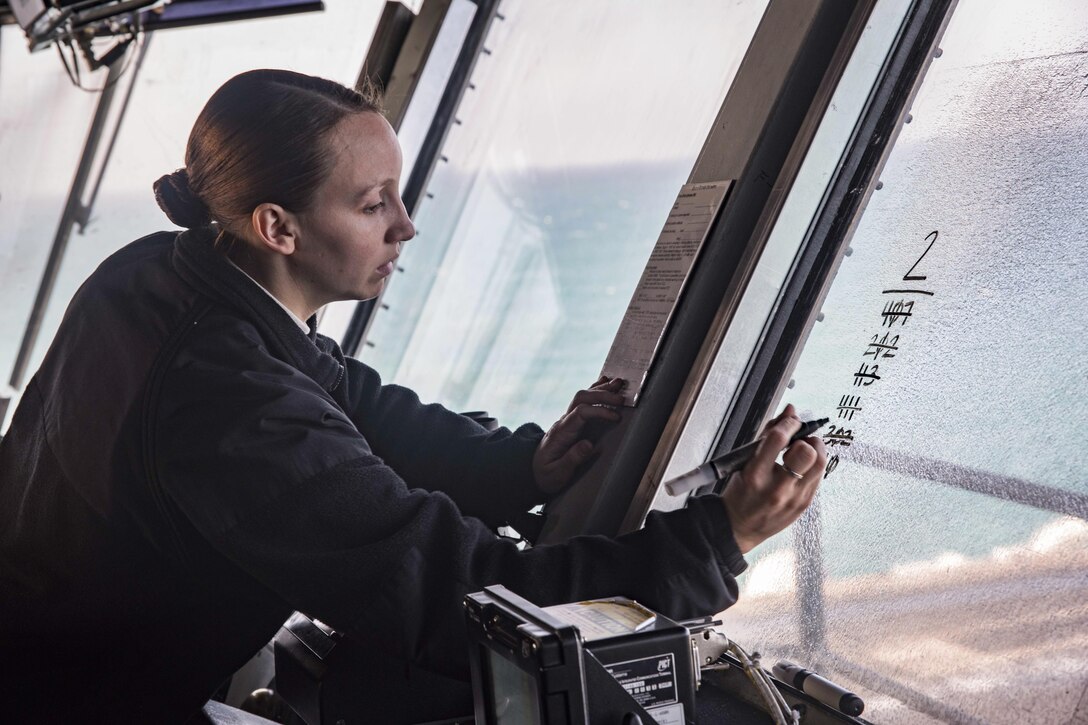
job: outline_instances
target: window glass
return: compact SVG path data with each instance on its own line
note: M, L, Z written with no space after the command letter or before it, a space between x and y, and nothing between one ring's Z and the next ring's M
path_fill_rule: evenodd
M418 237L407 244L361 356L387 379L411 386L424 397L460 410L486 408L505 424L554 420L564 411L573 392L596 378L639 276L680 186L684 184L764 9L766 0L734 2L641 3L636 13L622 0L590 3L568 1L505 3L491 32L416 218Z
M798 658L856 690L869 703L865 716L882 723L1065 723L1084 717L1088 682L1088 452L1084 445L1088 411L1079 401L1088 372L1083 338L1088 268L1088 6L1076 1L961 0L905 126L866 210L796 369L787 399L833 421L823 434L835 459L812 512L786 537L776 538L752 554L739 605L723 614L730 635L771 657Z
M326 11L163 31L154 34L86 233L73 232L29 370L37 366L75 289L106 256L139 236L173 227L154 202L151 185L158 177L183 165L185 142L198 112L217 87L236 73L253 68L278 67L324 76L352 86L358 75L383 4L380 0L328 3ZM98 97L72 87L54 50L30 54L15 27L3 28L0 94L1 146L4 165L0 178L0 328L0 373L7 382L77 164ZM99 87L106 73L89 78L84 74L85 85Z

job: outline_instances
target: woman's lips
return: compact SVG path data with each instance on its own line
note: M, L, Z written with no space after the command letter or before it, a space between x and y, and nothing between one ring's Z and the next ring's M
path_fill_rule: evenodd
M390 260L390 261L384 264L377 268L377 274L381 277L386 277L391 275L394 269L394 260Z

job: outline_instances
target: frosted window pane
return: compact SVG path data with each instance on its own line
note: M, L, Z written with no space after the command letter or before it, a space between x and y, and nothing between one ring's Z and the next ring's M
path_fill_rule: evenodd
M826 436L841 459L824 484L816 517L754 553L739 605L724 616L730 634L771 656L802 655L852 686L870 703L865 715L880 723L950 722L1065 723L1088 713L1088 450L1085 446L1088 412L1081 400L1088 371L1084 338L1088 276L1088 7L1081 2L961 1L943 42L943 57L935 61L868 208L796 370L788 400L834 420L835 432ZM823 604L826 634L820 616L796 614L806 596ZM807 571L814 586L795 583Z
M731 2L640 3L636 13L622 0L590 3L566 1L505 3L480 59L437 168L416 217L419 236L407 245L400 262L405 271L393 278L361 356L387 379L412 386L424 397L460 410L485 408L507 425L534 419L549 423L563 412L575 390L595 380L644 264L679 188L684 183L764 9L766 0Z

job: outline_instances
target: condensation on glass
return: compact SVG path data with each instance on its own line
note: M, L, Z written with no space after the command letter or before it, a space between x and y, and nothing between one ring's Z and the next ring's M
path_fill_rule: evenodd
M635 13L621 0L591 3L568 1L505 3L490 33L416 219L418 235L401 256L402 273L394 275L361 356L388 380L404 384L455 409L486 408L503 422L550 421L562 414L574 391L596 379L627 304L675 196L687 176L765 8L766 0L734 2L642 3Z
M158 32L150 46L86 233L73 232L30 368L36 369L76 288L106 256L138 237L173 226L153 201L152 182L184 164L184 150L190 129L202 106L219 85L235 74L252 68L277 67L324 76L352 86L358 75L383 4L380 0L329 3L325 11ZM0 158L4 159L0 180L0 311L0 385L6 384L68 194L98 97L73 87L53 49L30 54L16 27L4 26L0 62ZM83 78L87 87L100 87L105 71Z
M1088 719L1088 409L1082 401L1088 366L1084 333L1088 315L1088 6L1079 1L961 0L931 68L859 227L796 370L788 400L833 420L824 435L838 461L824 483L813 515L751 555L753 566L743 577L741 603L723 615L728 633L765 656L800 658L856 689L868 702L866 716L879 723L1068 723Z

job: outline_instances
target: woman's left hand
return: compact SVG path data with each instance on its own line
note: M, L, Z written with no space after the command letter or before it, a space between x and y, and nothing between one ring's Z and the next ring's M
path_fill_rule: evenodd
M595 450L595 442L587 436L587 426L591 423L611 427L622 418L618 409L623 403L622 390L626 382L621 379L603 376L588 389L576 393L566 414L554 424L538 445L532 463L536 483L541 490L549 494L556 493L571 482L576 471L591 458Z

